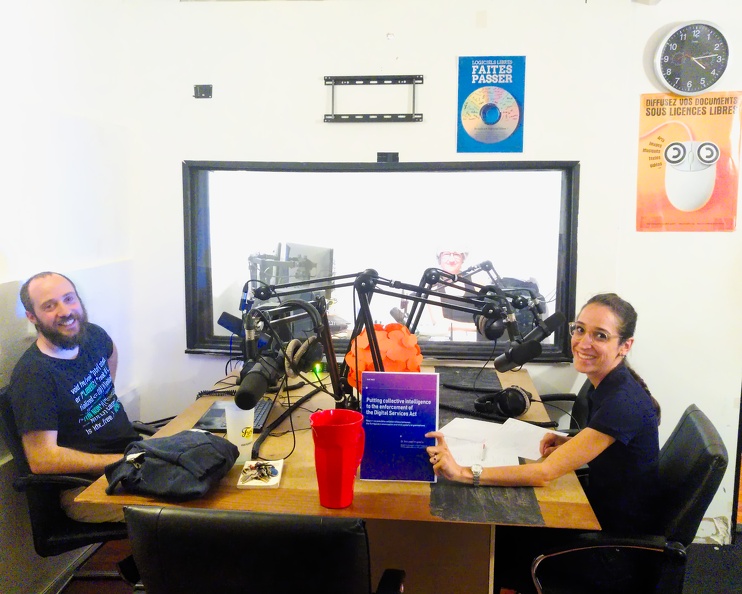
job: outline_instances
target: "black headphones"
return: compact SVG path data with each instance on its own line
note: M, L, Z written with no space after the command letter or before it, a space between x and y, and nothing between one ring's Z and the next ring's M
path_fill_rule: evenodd
M286 375L293 378L298 377L301 372L309 372L314 365L322 359L323 353L323 348L319 337L323 327L320 315L316 308L308 302L297 300L288 300L281 305L298 307L307 312L312 320L314 334L304 341L293 339L286 345L284 363Z
M507 417L517 417L527 412L530 407L532 397L531 393L518 386L511 386L496 392L479 397L475 401L474 406L476 411L481 412L498 414Z
M497 341L504 333L506 329L506 323L504 318L491 319L481 315L475 315L474 318L476 327L479 334L489 340Z

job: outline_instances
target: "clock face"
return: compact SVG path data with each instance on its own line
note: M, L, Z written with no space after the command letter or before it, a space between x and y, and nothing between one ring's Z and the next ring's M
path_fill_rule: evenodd
M661 83L673 92L682 95L695 95L705 92L720 79L728 64L729 50L726 39L715 25L703 22L694 22L676 28L660 43L655 60L655 69Z

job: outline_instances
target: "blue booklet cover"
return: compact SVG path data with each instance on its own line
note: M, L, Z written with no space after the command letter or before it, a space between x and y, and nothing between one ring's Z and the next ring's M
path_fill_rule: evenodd
M360 469L360 478L367 480L385 480L435 482L436 478L425 447L435 444L435 439L423 437L428 432L436 430L438 426L438 393L439 379L437 373L391 372L367 372L363 373L361 408L364 417L365 447Z

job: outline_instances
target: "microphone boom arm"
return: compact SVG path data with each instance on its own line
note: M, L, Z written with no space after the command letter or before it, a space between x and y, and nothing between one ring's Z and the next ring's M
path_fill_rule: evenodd
M505 291L496 284L486 286L475 283L467 278L434 268L425 271L420 284L414 285L380 277L375 270L369 269L354 274L297 281L280 285L261 285L254 290L255 298L261 300L286 297L297 294L352 286L358 297L359 311L345 355L351 351L355 338L366 328L374 370L384 371L383 360L375 330L370 305L374 293L408 299L414 302L412 312L405 325L411 332L415 332L425 305L429 304L464 312L491 320L506 319L511 342L519 342L522 338L518 330L513 308ZM357 403L347 382L349 367L343 357L339 368L332 364L336 359L327 321L326 306L321 311L323 326L320 336L327 358L337 408L356 407ZM451 295L434 289L434 285L454 286L465 291L460 295Z
M492 320L499 317L505 320L508 333L511 342L519 340L520 336L514 309L508 300L508 296L500 286L498 281L494 281L492 285L481 285L470 280L468 276L455 274L436 268L429 268L424 272L417 290L417 298L413 295L405 296L415 302L411 308L408 320L408 326L414 334L420 321L425 304L429 303L454 310L467 312L482 316L487 319ZM464 295L459 295L437 292L432 290L435 285L441 285L445 287L454 287L464 291ZM482 304L482 310L473 312L467 307L455 304L456 302L470 304L474 301ZM430 294L442 296L441 301L433 301L423 298Z

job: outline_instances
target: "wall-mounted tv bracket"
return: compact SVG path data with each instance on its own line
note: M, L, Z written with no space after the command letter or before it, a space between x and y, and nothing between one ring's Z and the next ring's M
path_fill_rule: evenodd
M324 115L324 122L329 123L374 122L419 122L423 120L423 115L415 112L415 99L416 85L423 83L423 75L400 75L396 76L324 76L325 86L331 86L332 100L331 106L332 112ZM353 86L370 85L381 86L400 84L412 85L412 113L372 114L335 114L335 86Z

